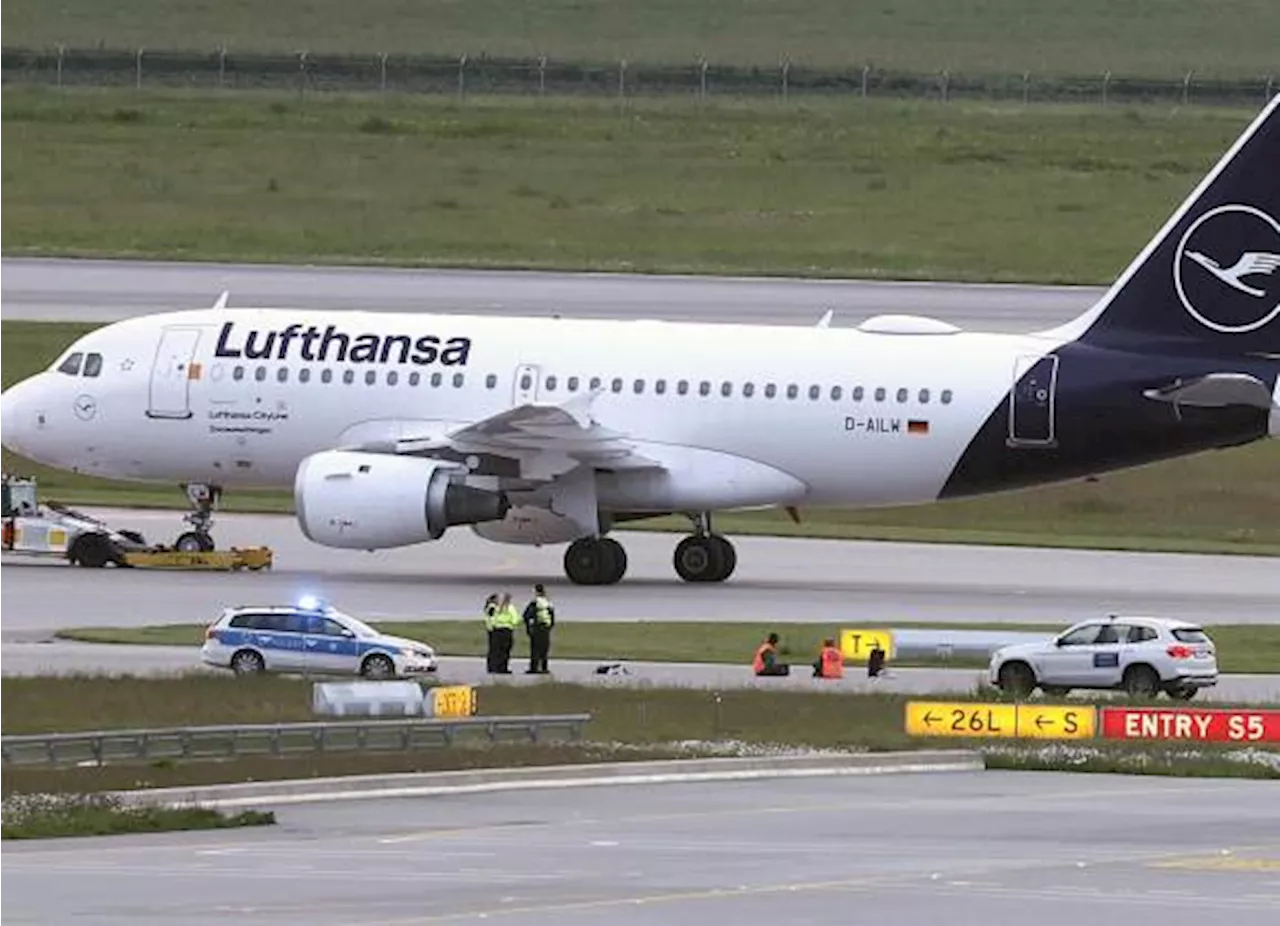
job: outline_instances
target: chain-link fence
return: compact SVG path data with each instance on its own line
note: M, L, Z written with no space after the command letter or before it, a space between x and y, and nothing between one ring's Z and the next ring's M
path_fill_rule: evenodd
M1250 78L1199 78L1192 72L1168 79L1114 75L1041 76L1032 73L1000 74L923 73L888 70L861 64L843 68L815 67L785 60L773 67L719 65L704 60L684 65L657 65L624 61L596 63L458 56L264 54L154 50L57 49L3 49L2 75L5 85L18 85L316 91L583 96L663 96L726 97L819 95L942 100L976 99L1009 101L1107 104L1164 102L1188 104L1253 106L1270 99L1279 88L1269 73Z

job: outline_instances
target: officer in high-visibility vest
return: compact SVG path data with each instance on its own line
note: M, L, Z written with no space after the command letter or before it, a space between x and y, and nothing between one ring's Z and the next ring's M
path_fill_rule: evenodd
M509 662L514 642L514 632L520 621L520 617L511 599L510 594L504 594L497 607L494 619L495 657L495 666L492 671L496 674L510 674Z
M497 663L497 654L496 619L498 612L498 594L490 594L485 601L483 609L485 630L487 639L486 654L486 671L492 673L496 671Z
M534 597L525 608L523 618L530 641L530 664L526 674L545 674L549 673L548 660L551 641L551 631L555 624L555 612L542 584L535 584L534 589Z
M838 679L844 676L844 659L842 651L838 648L834 639L827 638L824 642L818 658L814 664L814 677Z

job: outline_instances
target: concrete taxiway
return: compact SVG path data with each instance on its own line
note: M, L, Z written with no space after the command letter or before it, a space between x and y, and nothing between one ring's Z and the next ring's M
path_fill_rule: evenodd
M223 290L230 292L230 306L360 309L379 312L436 312L550 315L623 318L638 317L744 323L813 324L828 309L835 310L834 326L851 325L879 313L930 314L966 328L1025 332L1064 321L1087 309L1103 291L1097 288L1006 285L584 273L442 270L7 258L4 262L2 289L5 319L110 321L152 312L209 307Z
M5 845L3 872L4 914L15 922L72 922L99 925L188 922L325 926L403 926L444 922L663 924L877 924L977 926L1031 920L1039 926L1105 926L1146 922L1185 926L1230 920L1235 926L1271 925L1280 906L1280 808L1271 782L1148 779L1037 773L961 772L941 774L650 785L341 802L280 807L275 828Z
M536 582L546 582L564 620L857 621L885 627L910 621L1067 623L1112 612L1158 614L1207 623L1272 623L1280 619L1280 592L1275 558L1147 554L735 536L739 556L736 574L724 584L690 585L677 579L670 560L679 535L653 532L618 532L629 553L629 574L618 586L576 587L562 577L563 546L538 548L488 543L466 530L453 530L437 543L370 553L329 549L308 542L290 516L221 515L213 531L220 547L268 544L277 553L272 571L235 574L75 568L58 563L5 558L0 589L6 634L81 626L206 622L230 604L292 602L305 592L323 596L339 607L371 619L478 618L481 603L491 590L508 590L519 599ZM177 512L90 509L116 526L137 529L151 542L170 541L183 526Z

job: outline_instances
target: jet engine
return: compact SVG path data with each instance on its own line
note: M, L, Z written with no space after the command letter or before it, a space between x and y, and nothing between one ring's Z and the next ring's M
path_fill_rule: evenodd
M305 458L297 470L294 490L297 519L305 537L316 543L332 547L368 550L409 545L439 539L449 527L504 519L510 505L505 493L465 485L459 479L467 470L453 464L413 457L350 451L324 451Z

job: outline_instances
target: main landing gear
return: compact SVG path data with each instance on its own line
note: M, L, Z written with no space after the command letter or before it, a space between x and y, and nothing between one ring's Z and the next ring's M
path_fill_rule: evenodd
M723 582L731 576L736 566L736 551L727 539L712 532L710 513L702 513L693 517L695 533L681 540L674 553L673 565L680 578L688 582ZM564 555L564 571L572 583L584 585L606 585L618 583L627 571L627 556L625 550L617 541L607 537L587 537L572 541Z
M221 496L222 491L221 487L197 483L185 485L187 497L194 510L189 514L184 516L184 521L192 526L192 530L181 533L175 544L175 549L184 552L210 552L216 548L210 533L213 521L213 512Z

